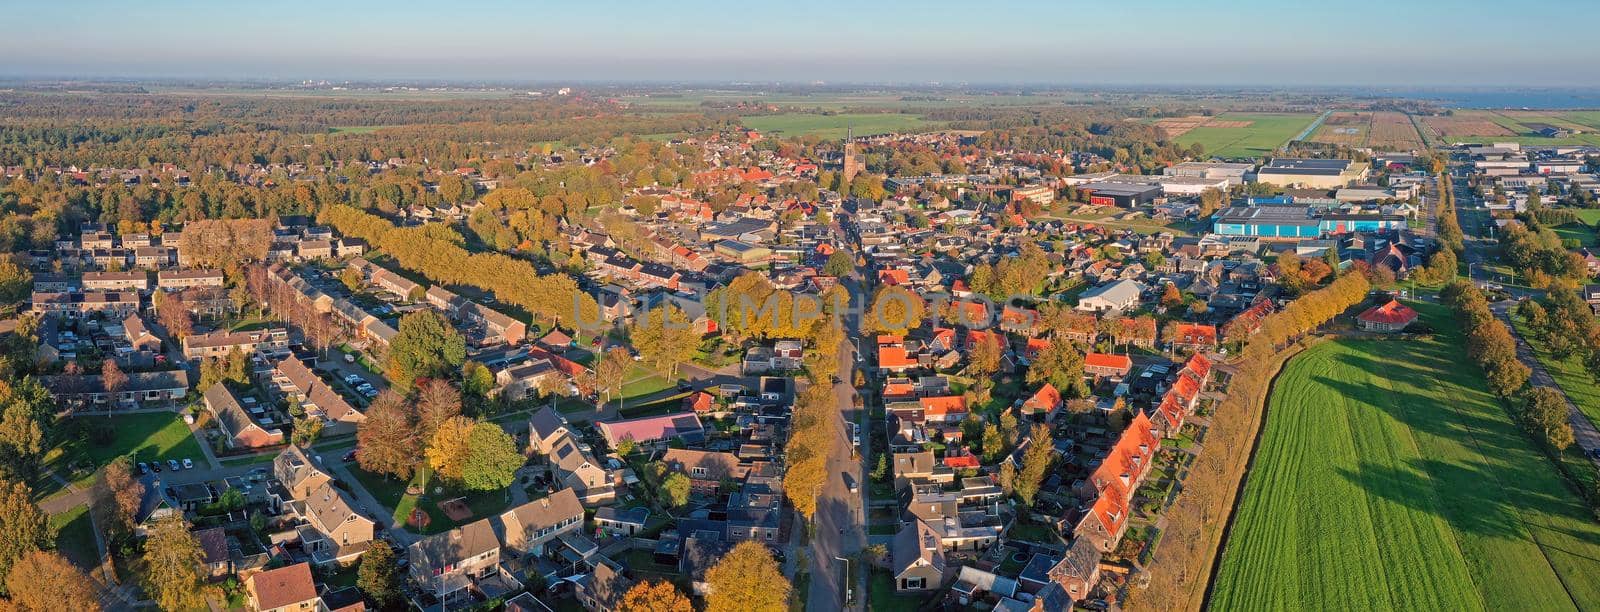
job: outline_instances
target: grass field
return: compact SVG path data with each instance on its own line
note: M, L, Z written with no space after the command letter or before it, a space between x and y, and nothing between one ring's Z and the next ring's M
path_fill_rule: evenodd
M741 117L741 121L747 126L758 131L790 137L811 134L826 139L843 139L849 129L857 136L896 132L922 131L939 128L938 122L927 122L917 115L884 113L880 114L868 113L826 115L803 113L787 113L783 114Z
M1600 423L1600 386L1589 373L1580 356L1572 355L1564 359L1559 359L1549 351L1544 342L1534 335L1522 317L1513 315L1513 322L1519 335L1526 340L1533 349L1536 357L1554 379L1556 384L1564 390L1581 411L1593 421Z
M90 424L109 423L116 435L110 444L96 444L85 438L67 438L45 453L45 465L65 477L70 477L72 467L87 470L85 476L76 480L74 484L87 485L93 477L93 471L117 457L127 455L135 462L190 458L203 464L204 456L198 442L177 413L158 412L129 414L110 417L101 416L69 417L86 421ZM43 485L47 489L56 486L48 478ZM41 496L48 495L51 489L37 491Z
M69 560L86 570L96 567L98 560L98 551L95 541L87 505L80 505L61 513L50 517L51 528L56 531L56 548Z
M431 520L426 530L407 527L425 534L438 533L504 511L508 505L504 491L471 492L449 485L444 485L436 476L427 480L427 495L423 497L407 494L406 490L409 484L423 482L425 468L419 469L409 482L365 471L351 463L349 470L367 491L387 509L393 510L391 516L397 523L405 524L413 509L420 507L428 514ZM437 504L441 501L463 496L473 513L473 517L459 523L451 520ZM435 488L444 487L443 493L434 493Z
M1259 157L1267 154L1284 144L1310 125L1318 115L1311 113L1225 113L1219 116L1218 120L1250 122L1246 127L1223 127L1205 126L1193 128L1176 140L1185 147L1198 142L1204 147L1206 154L1222 157Z
M1426 322L1443 333L1436 339L1392 341L1342 339L1317 345L1291 361L1276 382L1263 435L1215 584L1210 606L1218 610L1324 610L1347 609L1434 610L1550 610L1597 609L1600 600L1600 530L1589 511L1484 388L1477 370L1461 353L1459 329L1442 306L1421 303Z

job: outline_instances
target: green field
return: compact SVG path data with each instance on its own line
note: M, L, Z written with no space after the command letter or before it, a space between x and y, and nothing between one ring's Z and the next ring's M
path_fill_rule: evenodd
M938 123L925 121L918 115L883 113L863 113L826 115L805 113L787 113L783 114L741 117L741 121L747 126L758 131L790 137L812 134L825 139L844 139L848 128L857 136L894 132L922 131L939 127Z
M191 459L204 466L205 457L199 443L177 413L159 412L127 414L109 417L101 416L68 417L89 426L108 425L115 434L110 444L95 444L87 436L65 439L45 453L45 465L64 477L72 479L74 471L83 473L82 477L75 479L75 484L82 486L89 484L95 470L119 456L129 455L135 462ZM54 480L44 479L38 492L42 497L55 489ZM58 427L68 427L67 420Z
M1204 147L1206 154L1222 157L1261 157L1281 146L1307 128L1318 117L1317 113L1224 113L1216 118L1223 121L1251 121L1248 127L1200 127L1189 131L1176 139L1178 143L1187 146L1197 142Z
M1292 360L1276 381L1262 440L1237 513L1209 604L1216 610L1559 610L1600 609L1600 528L1584 504L1483 387L1477 368L1462 355L1459 329L1442 306L1421 304L1427 324L1444 331L1438 339L1390 341L1340 339L1319 344Z

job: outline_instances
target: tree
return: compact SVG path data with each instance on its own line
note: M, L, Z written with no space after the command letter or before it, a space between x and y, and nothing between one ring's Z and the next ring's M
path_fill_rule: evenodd
M690 480L680 472L673 472L663 480L661 489L665 499L673 508L681 508L687 504L689 497L691 485Z
M53 541L53 533L49 526L47 516L32 502L32 489L20 482L0 482L0 575L9 575L13 565L27 553L50 546Z
M134 476L132 465L132 459L126 455L113 460L104 467L92 491L94 506L98 514L106 523L106 531L110 533L125 533L132 528L145 493L145 485Z
M19 379L0 379L0 461L4 462L4 467L22 477L31 477L37 474L42 455L46 448L45 442L54 422L54 406L49 392L33 376Z
M999 483L1004 495L1011 495L1014 491L1016 475L1016 469L1014 465L1011 461L1007 461L1001 464L999 475Z
M416 428L417 439L425 443L431 442L435 433L442 424L459 416L462 412L460 392L448 382L437 379L430 379L422 383L419 387L416 404L417 421Z
M835 277L843 277L852 273L855 269L853 256L847 251L842 248L833 252L829 257L823 267L822 274Z
M441 477L456 481L463 480L463 471L470 451L469 438L475 424L471 419L461 416L455 416L437 427L430 439L425 452L429 466Z
M487 397L495 385L494 373L486 366L480 363L468 360L462 367L462 393L468 396L481 399Z
M385 540L373 540L370 549L361 557L356 586L381 609L392 607L402 600L401 586L395 552Z
M515 472L526 462L526 458L517 450L514 440L500 426L490 422L479 422L473 427L468 439L468 453L462 471L462 478L467 488L474 490L497 490L509 487L515 479Z
M362 273L354 266L347 266L341 273L339 278L346 288L353 293L361 291L365 283L365 279Z
M312 416L296 419L293 424L293 432L291 438L291 443L297 446L308 447L316 442L324 427L324 421L320 418Z
M605 392L608 402L614 394L619 392L624 383L623 379L627 371L631 356L627 350L620 347L613 347L602 354L600 361L593 366L599 390Z
M689 599L682 594L671 582L648 580L636 584L625 593L618 608L618 612L693 612L693 607Z
M987 423L984 428L981 445L985 463L992 463L996 460L1003 454L1005 445L998 429L993 423Z
M1027 507L1031 506L1052 460L1053 448L1050 430L1047 425L1040 423L1033 426L1030 443L1024 454L1022 470L1014 486L1017 493Z
M115 404L115 399L126 387L129 381L129 377L118 366L114 359L105 359L102 363L101 371L103 387L112 398Z
M925 314L925 306L922 298L903 286L884 286L878 290L873 302L871 311L867 317L871 329L886 334L904 334L908 330L920 326Z
M1529 391L1521 416L1525 428L1541 437L1558 451L1565 450L1573 441L1573 435L1568 418L1569 410L1566 398L1560 390L1544 387L1535 387Z
M692 360L699 347L701 334L697 333L686 315L675 306L668 305L663 307L651 309L638 318L631 332L631 340L645 362L649 363L654 369L672 379L676 379L678 365Z
M9 601L21 612L46 612L62 610L97 612L102 609L99 600L86 575L75 565L58 553L35 550L28 553L14 563L5 578L5 586L10 595Z
M367 419L358 426L357 462L361 469L374 473L391 475L403 479L410 479L416 459L416 451L413 425L404 405L404 399L393 391L389 390L380 395L368 408Z
M992 375L998 371L1002 355L1002 351L997 334L982 334L968 352L968 371L972 375L981 379Z
M792 586L765 545L752 540L744 540L732 548L705 575L710 590L706 598L706 612L782 612L788 609L788 600Z
M1053 385L1067 398L1077 398L1087 396L1088 390L1083 378L1084 354L1071 343L1063 340L1053 341L1039 352L1030 364L1025 378L1029 384L1040 385L1047 382Z
M1163 292L1160 302L1163 307L1169 308L1176 308L1183 305L1184 302L1182 294L1175 284L1167 283Z
M204 552L181 515L174 514L157 520L145 542L144 559L146 566L145 589L163 610L188 610L206 607L204 561Z
M458 370L465 360L465 342L462 336L440 315L430 310L418 310L401 317L397 334L392 340L389 348L386 369L391 381L402 389L408 389L419 378L433 378L447 375Z

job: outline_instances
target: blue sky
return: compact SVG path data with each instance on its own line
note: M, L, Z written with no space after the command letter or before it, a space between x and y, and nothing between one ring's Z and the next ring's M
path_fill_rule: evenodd
M257 1L241 5L225 2L0 1L0 75L303 79L618 80L1045 83L1216 85L1600 85L1600 50L1588 44L1600 3L1575 0L1547 0L1530 20L1525 6L1484 1L1403 0L1386 3L1267 1L1202 2L1165 0L1130 2L837 2L623 2L599 0L458 3Z

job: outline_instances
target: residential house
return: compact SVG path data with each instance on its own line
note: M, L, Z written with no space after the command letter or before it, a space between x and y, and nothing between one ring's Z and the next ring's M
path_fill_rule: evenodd
M662 415L649 416L617 421L603 421L595 424L600 433L611 448L615 448L622 439L630 439L636 444L647 446L656 446L663 445L674 438L682 438L686 444L697 444L704 441L706 433L697 416L691 412L681 412Z
M1129 310L1138 305L1143 289L1138 282L1131 280L1119 280L1092 288L1081 295L1076 309L1084 311L1101 312L1121 312Z
M204 406L213 414L226 437L226 443L229 448L258 448L280 444L284 442L284 433L279 429L267 430L260 425L248 414L230 389L223 382L217 382L203 394Z
M135 407L144 403L158 404L186 398L190 382L188 370L179 370L127 373L128 381L114 399L105 388L101 374L69 375L51 375L39 377L39 381L62 406L96 409L123 407Z
M1097 379L1102 378L1120 378L1125 376L1130 372L1132 365L1132 359L1126 355L1110 354L1091 352L1084 356L1084 373Z
M684 449L668 448L661 459L669 471L681 473L689 478L692 490L703 493L715 493L725 480L743 480L749 470L749 466L741 463L739 457L732 453Z
M252 608L260 612L330 612L320 597L308 563L304 562L256 573L247 578L245 586Z
M457 603L468 602L471 592L500 591L517 582L500 568L500 544L490 519L480 519L466 525L416 541L408 547L409 575L412 585L448 606Z
M902 527L893 539L890 554L890 567L896 593L937 589L941 587L947 567L943 547L936 532L926 523L920 520L913 520Z
M247 356L259 351L270 357L279 357L289 354L289 334L285 327L268 327L254 330L234 332L219 330L211 333L187 336L182 341L182 347L185 358L192 360L198 360L206 358L225 358L236 350Z
M286 401L299 404L308 416L322 418L327 425L347 424L343 429L350 430L366 419L365 414L354 408L336 391L295 356L291 355L275 363L270 379L277 391Z
M521 555L543 556L545 544L563 534L581 531L585 510L572 489L561 489L550 495L523 504L498 515L497 524L504 547Z

